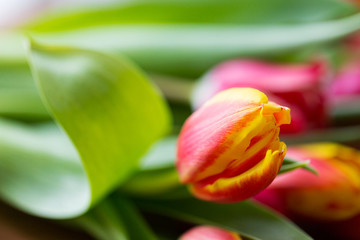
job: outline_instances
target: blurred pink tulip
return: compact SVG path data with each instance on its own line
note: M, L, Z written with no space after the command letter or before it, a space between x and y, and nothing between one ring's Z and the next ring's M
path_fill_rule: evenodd
M360 98L360 58L359 60L348 63L344 66L342 68L336 76L333 82L330 87L329 91L330 95L330 99L334 102L341 102L354 99L355 98Z
M360 154L357 150L337 144L331 143L318 143L288 148L287 156L304 160L311 159L311 164L317 171L319 175L317 176L303 169L298 169L284 174L277 177L269 187L255 197L255 199L267 205L293 219L304 219L320 221L340 221L352 218L360 213Z
M269 100L287 106L291 109L292 123L289 125L281 127L283 133L296 133L304 131L311 128L322 127L326 125L326 110L325 97L322 91L322 83L325 73L325 63L320 61L309 64L280 65L252 60L231 60L218 65L204 76L196 87L193 93L192 103L195 109L199 108L204 102L222 90L235 87L250 87L255 88L265 93L269 98Z
M345 57L346 59L335 76L333 81L330 86L328 90L329 98L332 103L335 104L343 102L350 101L355 98L360 98L360 30L351 35L346 38L343 44Z
M225 230L218 227L212 226L198 226L191 229L182 235L179 239L180 240L240 240L242 239L238 234L231 232Z

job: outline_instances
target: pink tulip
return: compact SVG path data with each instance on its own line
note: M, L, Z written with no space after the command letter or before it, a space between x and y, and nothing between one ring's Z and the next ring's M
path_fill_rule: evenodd
M349 102L353 102L355 99L360 100L360 57L359 60L355 60L351 61L344 65L335 77L332 83L329 88L329 93L328 91L330 101L335 105Z
M328 89L328 97L331 103L336 106L337 105L342 106L342 104L345 104L345 108L348 103L352 103L356 100L360 100L360 30L351 35L346 38L343 44L343 52L345 60L340 67L340 68L335 75L333 80Z
M311 165L315 168L319 175L317 176L303 169L298 169L284 174L277 177L269 187L255 197L255 199L294 219L311 219L319 221L339 221L352 218L360 213L360 154L357 150L337 144L331 143L319 143L288 148L287 156L304 160L311 159Z
M182 235L179 239L180 240L240 240L242 239L238 234L231 232L225 230L218 227L212 226L199 226L191 229Z
M325 64L322 62L315 62L311 64L278 65L269 63L252 60L242 60L238 59L225 62L217 66L204 76L194 90L192 100L194 108L198 108L207 100L222 90L234 87L248 87L255 88L263 92L268 96L270 100L291 108L292 122L290 125L282 127L282 133L296 133L304 131L311 128L322 127L326 124L326 107L324 95L322 92L322 83L325 73Z

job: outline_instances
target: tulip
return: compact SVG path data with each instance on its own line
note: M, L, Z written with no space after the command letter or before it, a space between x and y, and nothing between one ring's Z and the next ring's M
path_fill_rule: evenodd
M178 170L181 182L190 184L190 189L195 196L204 200L219 202L237 202L253 196L266 187L273 181L279 170L286 152L286 145L279 141L279 125L290 123L290 109L268 101L266 95L256 89L246 88L233 88L221 92L207 102L187 119L182 129L178 140L176 165Z
M240 240L242 239L238 234L231 232L225 230L217 227L211 226L199 226L191 229L182 235L179 239L180 240Z
M302 169L298 169L279 176L275 180L268 188L255 197L255 199L294 219L310 219L318 221L337 221L351 218L360 213L360 153L356 150L348 147L333 143L319 143L293 147L289 147L287 156L302 160L311 159L311 165L318 172L318 176L310 173Z
M328 89L328 97L332 104L335 105L350 102L357 98L360 98L360 35L360 31L357 31L346 38L342 45L343 47L344 62L341 65Z
M195 109L201 106L207 100L219 92L226 89L234 87L250 87L255 88L263 92L268 96L270 100L279 104L289 106L291 110L292 123L282 127L282 133L297 133L302 132L308 129L321 127L325 126L327 117L326 110L325 97L321 87L325 72L325 64L319 61L311 64L278 65L269 63L251 60L242 60L238 59L225 62L217 66L204 76L196 86L193 92L192 103Z

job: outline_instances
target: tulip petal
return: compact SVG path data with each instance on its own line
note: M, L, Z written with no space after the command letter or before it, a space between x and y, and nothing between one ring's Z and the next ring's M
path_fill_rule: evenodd
M250 143L250 138L254 135L253 131L261 125L266 124L260 115L261 108L260 104L267 103L267 97L262 93L254 89L245 89L235 88L230 91L225 91L219 94L192 115L186 122L180 134L178 145L178 154L177 158L182 160L177 162L177 166L181 181L185 183L207 177L213 174L219 173L225 169L228 164L228 162L222 160L218 161L219 156L223 155L230 147L234 148L239 147L237 151L240 156L247 146L240 146L246 140ZM209 166L213 168L207 170L207 173L199 175L199 172L203 172Z
M240 201L255 195L269 185L275 178L281 166L284 157L286 153L286 145L280 141L280 149L276 151L268 150L263 160L250 169L240 175L228 178L219 178L213 182L204 180L194 184L191 186L191 190L195 196L201 199L206 200L227 203Z

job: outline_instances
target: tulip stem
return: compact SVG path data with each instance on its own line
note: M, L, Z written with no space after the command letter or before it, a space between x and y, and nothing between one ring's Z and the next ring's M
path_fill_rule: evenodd
M117 211L114 211L114 207L112 202L110 199L106 199L93 209L84 215L78 218L73 220L75 223L81 227L91 235L100 240L112 239L117 240L128 240L129 238L126 232L125 227L123 221L118 214Z
M132 239L153 240L157 239L152 231L148 226L138 211L136 207L130 200L119 194L114 194L101 202L91 210L73 221L95 238L101 240L128 240Z

